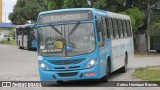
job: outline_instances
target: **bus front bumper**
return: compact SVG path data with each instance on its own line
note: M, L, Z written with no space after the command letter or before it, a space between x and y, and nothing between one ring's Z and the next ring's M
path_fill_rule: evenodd
M46 71L39 67L39 72L41 81L47 81L62 80L78 80L93 79L99 79L100 77L99 69L98 65L95 65L93 68L80 70L66 71L68 70L64 71Z

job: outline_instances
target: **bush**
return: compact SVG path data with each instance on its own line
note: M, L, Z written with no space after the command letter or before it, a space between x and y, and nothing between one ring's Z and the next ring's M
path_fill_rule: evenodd
M0 42L1 44L10 45L16 45L16 44L15 40L6 41L8 40L6 39L2 39Z
M150 29L150 35L153 36L160 36L160 23L152 23L150 26L151 31Z
M137 68L133 74L134 76L142 80L153 81L158 81L159 84L160 82L159 83L160 79L160 65L156 66L149 66Z
M122 14L129 15L131 19L131 23L134 37L135 37L137 32L138 32L138 28L142 26L143 24L143 23L145 16L143 12L138 9L139 8L133 7L135 8L130 8L123 12L120 12L120 14Z

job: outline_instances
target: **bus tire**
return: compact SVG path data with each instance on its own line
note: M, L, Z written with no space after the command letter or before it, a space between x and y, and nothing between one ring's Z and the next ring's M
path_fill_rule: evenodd
M59 80L61 81L57 81L58 84L63 84L63 80Z
M18 41L18 43L19 49L23 49L22 48L20 45L20 41Z
M21 46L19 46L19 49L23 49L23 47Z
M110 68L110 60L108 60L106 70L106 76L102 77L100 80L103 82L107 82L110 76L111 69Z
M120 72L123 73L125 73L127 69L128 56L126 52L125 57L124 65L121 69L120 67Z

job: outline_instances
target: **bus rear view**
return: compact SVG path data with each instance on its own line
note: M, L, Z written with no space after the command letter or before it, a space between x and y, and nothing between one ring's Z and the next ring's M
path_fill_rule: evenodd
M75 80L94 79L98 79L102 78L106 80L107 80L106 76L111 72L107 67L107 62L106 60L108 55L106 54L103 48L104 48L109 45L105 45L104 46L105 42L101 43L103 45L99 45L100 43L99 39L100 39L99 33L97 29L97 19L95 16L95 12L94 14L93 9L88 8L88 9L81 8L79 9L66 9L50 11L45 12L41 12L38 17L37 26L37 30L38 52L38 66L39 70L40 78L43 81L57 81L58 83L62 83L63 81L70 80ZM102 47L103 51L99 53L100 47ZM101 53L105 54L107 55L105 55L101 57L100 55Z

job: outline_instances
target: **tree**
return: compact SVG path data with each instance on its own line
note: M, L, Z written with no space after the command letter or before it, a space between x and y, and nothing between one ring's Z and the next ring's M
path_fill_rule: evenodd
M87 1L88 0L64 0L63 8L79 8L82 7L80 8L90 7Z
M151 16L152 10L153 8L159 6L160 2L160 0L130 0L132 3L132 5L137 7L145 13L146 19L146 23L145 21L146 25L146 27L147 31L146 29L147 34L146 32L147 38L147 43L146 41L147 47L147 52L150 52L150 31L151 27L150 29L151 22L151 20L152 22L151 17L155 17L153 16Z
M106 0L96 0L92 1L92 7L95 8L105 10L107 5L106 2Z
M160 36L160 22L158 23L152 23L150 26L150 35L153 36Z
M127 9L132 7L132 6L131 2L130 4L128 0L93 0L91 1L92 5L90 5L94 8L105 10L115 12L121 12L127 10Z
M137 7L141 10L145 12L146 12L147 8L147 4L149 0L126 0L128 5L135 7ZM152 8L153 7L159 3L159 0L150 0L150 4Z
M11 31L9 34L9 36L11 36L15 41L15 29L13 27Z
M22 23L23 24L27 22L22 18L19 17L24 17L24 13L25 13L22 7L26 6L25 5L25 2L22 0L18 0L16 5L15 6L14 10L12 11L14 12L9 14L9 18L12 22L14 24L21 24Z
M48 6L48 10L50 10L61 9L63 5L64 1L65 0L45 0L45 2Z
M139 8L134 7L134 8L127 9L126 11L122 12L119 13L124 14L125 14L130 16L131 20L132 27L133 33L135 36L137 32L139 27L143 25L144 18L145 16L143 12L138 9Z
M44 7L43 7L39 5L37 0L17 0L17 2L15 6L14 7L13 12L9 14L9 18L12 22L14 24L25 24L29 22L27 21L35 22L36 20L36 16L37 18L38 13L45 10Z

